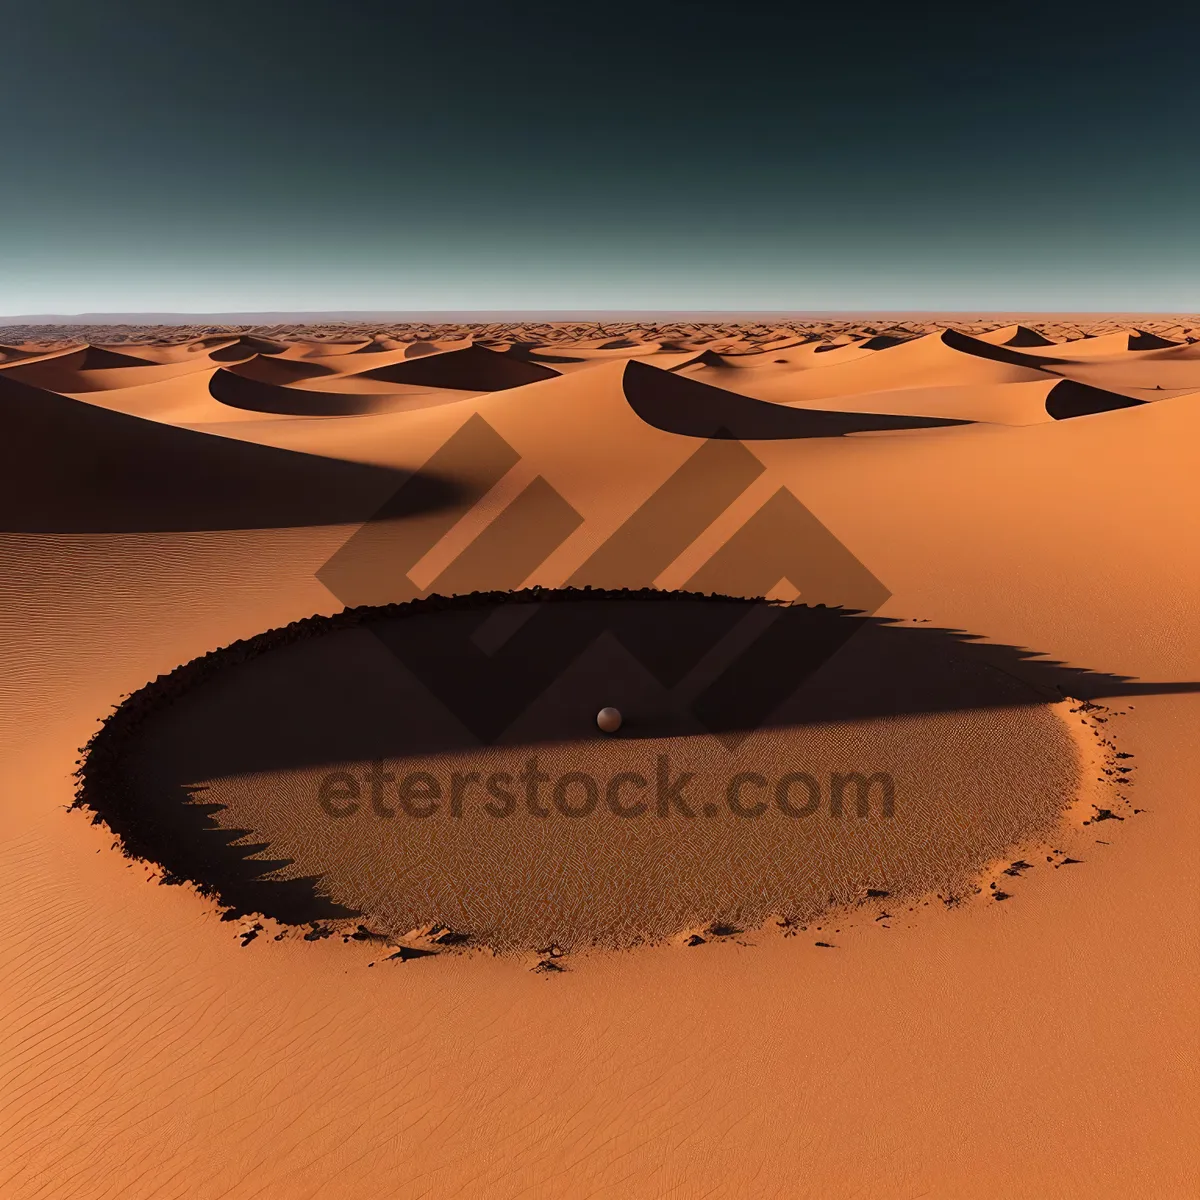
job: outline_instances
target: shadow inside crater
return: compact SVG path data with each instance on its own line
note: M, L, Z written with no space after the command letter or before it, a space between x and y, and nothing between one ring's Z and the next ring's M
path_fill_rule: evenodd
M236 912L261 913L294 925L362 914L336 899L316 874L287 880L270 876L295 862L255 829L227 827L205 781L294 773L310 768L444 756L571 747L609 761L620 744L633 756L640 744L732 763L745 740L773 730L801 740L833 726L934 715L1041 707L1071 697L1083 700L1200 690L1198 682L1152 683L1064 664L1021 648L990 643L963 631L862 616L851 611L686 593L563 590L438 597L308 619L208 654L147 685L116 709L86 748L76 803L117 833L127 853L159 863L173 880L190 880ZM626 718L618 738L607 738L595 728L596 711L611 704Z

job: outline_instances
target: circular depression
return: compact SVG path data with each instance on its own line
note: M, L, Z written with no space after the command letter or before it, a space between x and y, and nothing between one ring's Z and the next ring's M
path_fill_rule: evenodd
M211 653L157 680L123 702L92 741L81 769L80 800L120 836L128 852L154 861L235 909L298 924L347 917L393 937L436 924L500 951L543 947L630 946L715 922L751 927L776 914L802 922L874 890L894 897L961 894L987 864L1056 827L1081 782L1076 746L1045 688L1014 675L1002 652L950 631L900 625L829 609L685 593L538 592L439 598L308 619ZM598 731L595 713L608 705L623 713L619 735Z

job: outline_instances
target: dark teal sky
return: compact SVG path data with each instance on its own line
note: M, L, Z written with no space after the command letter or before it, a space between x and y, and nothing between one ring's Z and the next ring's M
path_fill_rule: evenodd
M911 309L1197 311L1200 307L1200 73L1191 26L1132 8L1114 20L1095 8L1047 16L1032 6L918 6L667 3L408 3L216 0L200 5L143 0L50 0L6 16L0 228L0 314L148 311L567 309L782 310Z

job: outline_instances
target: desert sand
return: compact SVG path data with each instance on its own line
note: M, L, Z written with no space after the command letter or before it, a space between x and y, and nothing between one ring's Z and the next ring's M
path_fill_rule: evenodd
M1200 718L1199 317L982 316L784 323L0 329L2 709L6 821L1 879L0 1197L716 1196L909 1197L1192 1196L1197 1183L1200 927L1195 729ZM691 776L691 815L651 794L662 760ZM856 772L891 782L836 804L826 778ZM513 785L534 756L547 780L535 803ZM629 716L618 735L601 735L593 717L608 702ZM504 776L514 794L510 807L484 781Z

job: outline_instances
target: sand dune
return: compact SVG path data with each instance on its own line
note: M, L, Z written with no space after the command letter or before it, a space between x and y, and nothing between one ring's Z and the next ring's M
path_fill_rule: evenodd
M412 346L359 358L357 354L346 354L332 360L315 357L293 360L280 356L258 356L231 369L217 372L210 380L210 392L222 403L236 408L301 416L331 416L398 411L451 402L471 395L501 390L557 377L558 372L530 361L513 360L490 350L472 347L412 356Z
M1027 364L1020 353L983 344L979 353L975 340L948 330L940 334L931 334L879 350L852 349L819 354L810 350L810 359L796 370L797 351L771 371L751 372L729 370L712 364L711 359L695 369L681 368L680 374L762 399L785 404L830 400L839 396L923 387L976 386L1031 382L1045 378L1043 366Z
M49 350L19 346L0 345L0 366L7 366L55 356L73 352L81 347L73 347Z
M1064 379L1050 390L1046 399L1046 410L1055 421L1090 415L1136 406L1143 401L1080 383L1070 379Z
M962 422L985 422L1003 425L1029 425L1053 419L1046 408L1047 396L1062 381L1054 377L1026 382L977 385L956 385L908 388L837 396L825 400L799 403L794 408L807 410L815 405L830 411L853 413L884 413L917 417L952 419Z
M65 392L59 394L95 406L170 425L185 425L210 423L221 425L232 421L251 419L259 414L225 406L210 393L210 382L218 367L210 363L208 369L188 372L152 382L103 390L77 393Z
M0 376L0 421L6 430L3 469L0 473L0 527L9 532L106 532L248 528L364 521L391 496L404 478L379 469L264 447L174 428L46 392ZM440 492L454 493L450 485L431 480L427 502L437 505Z
M1031 355L1058 358L1069 361L1082 360L1139 350L1158 349L1173 344L1165 340L1127 330L1120 330L1114 332L1062 342L1049 346L1032 346L1025 347Z
M411 358L423 357L427 355L469 349L474 343L475 339L470 335L458 338L421 338L408 343L405 348L405 358Z
M655 353L662 349L662 344L657 341L634 342L628 339L617 339L598 346L580 345L572 345L569 350L556 351L554 347L538 347L536 343L528 348L534 351L539 359L550 361L558 357L566 357L573 361L603 360L617 358L627 358Z
M782 351L772 357L773 362L781 355L783 361L799 366L826 368L839 363L865 357L872 352L860 341L849 340L841 343L837 342L825 343L819 341L806 343L792 351Z
M348 352L344 350L334 354L306 353L297 357L286 353L276 354L261 354L244 364L245 368L257 370L262 378L286 383L308 379L360 373L378 369L391 364L444 352L434 344L421 342L384 345L374 341Z
M281 355L289 349L289 342L255 335L243 335L238 339L237 345L229 347L230 351L237 350L239 354L251 353L249 354ZM303 353L297 352L291 357L301 357ZM236 361L237 355L229 354L230 358Z
M1136 354L1120 353L1055 364L1052 369L1058 374L1077 381L1107 388L1145 399L1163 398L1155 393L1177 394L1200 389L1200 356L1194 346L1180 346L1156 350L1145 350Z
M198 354L179 361L159 363L92 347L78 351L0 368L6 377L40 388L68 393L79 393L117 389L169 379L195 371L210 370L216 365L208 354Z
M259 353L269 353L283 359L294 360L322 359L347 355L357 352L370 344L369 339L356 339L349 341L286 341L277 344L278 348L260 350Z
M1200 349L1195 318L1008 316L847 320L290 327L7 331L18 358L0 362L0 612L5 622L0 699L9 824L1 858L1 1194L154 1197L702 1195L728 1180L768 1179L831 1200L863 1195L1185 1196L1195 1189L1195 901L1200 830L1191 733L1200 717L1200 542L1194 536ZM883 775L861 804L855 782L834 807L833 774ZM613 738L596 732L595 709L616 700L629 720ZM805 774L820 786L812 814L789 814ZM535 805L516 781L536 756ZM645 779L646 820L613 808L640 796ZM70 808L79 781L98 824Z
M359 373L417 357L413 354L414 344L386 347L373 343L352 353L327 356L313 356L300 360L287 360L293 365L302 365L321 377ZM262 363L268 361L264 356L255 361ZM277 358L274 362L282 362Z
M674 369L685 375L702 374L704 369L751 371L774 366L786 365L795 367L806 366L829 366L842 358L817 357L817 349L826 349L833 355L838 351L816 344L801 344L793 343L788 346L767 351L743 351L736 353L719 353L708 348L680 362ZM853 348L866 353L868 349L856 343Z
M978 339L996 345L1015 347L1049 346L1055 344L1052 340L1025 326L1018 324L1014 324L978 334Z
M235 408L267 413L276 413L300 416L333 416L398 411L450 402L476 394L471 391L456 391L450 388L409 386L378 380L358 380L356 376L344 377L338 381L341 386L339 390L318 390L313 386L278 386L231 371L219 370L209 380L210 393L219 403Z
M248 357L255 352L244 344L244 339L236 336L213 335L189 340L179 344L136 344L136 357L158 363L184 362L197 357L204 357L222 353L223 357L219 361L227 361L231 356L242 355ZM123 345L115 345L106 348L120 352Z
M291 359L267 355L255 355L245 360L227 365L227 369L239 376L256 380L263 383L283 387L310 385L321 388L329 381L360 375L381 366L404 361L406 348L401 348L361 357L356 354L322 358Z
M1129 334L1127 349L1134 351L1142 351L1166 348L1179 345L1178 340L1172 340L1144 330L1134 330Z
M965 423L957 419L864 412L839 412L794 408L766 403L631 360L624 372L624 393L632 408L643 421L657 428L691 437L748 440L843 436L850 433L925 428Z
M442 387L476 392L493 391L556 377L557 373L547 366L531 362L523 362L478 346L471 346L456 350L443 351L363 372L364 378L394 383Z
M592 375L602 363L644 362L707 386L668 403L661 399L668 383L651 374L657 387L636 389L637 404L650 405L642 415L670 431L707 429L714 414L762 437L808 437L823 429L836 433L907 428L945 421L1022 425L1053 419L1047 405L1063 415L1108 410L1125 402L1106 393L1141 401L1200 390L1195 351L1187 346L1087 358L1085 363L1028 353L1012 343L1030 341L1016 325L998 330L990 340L947 330L914 338L872 335L831 350L825 342L792 338L763 342L772 349L726 354L663 350L658 342L629 339L615 348L604 338L559 359L554 373ZM82 397L111 396L103 405L120 411L224 432L224 424L237 421L236 436L260 436L249 424L257 415L330 418L395 413L455 402L496 390L524 389L532 376L541 382L540 361L522 353L513 372L509 353L465 345L466 359L429 343L401 343L381 351L378 340L344 344L336 354L316 354L330 343L300 343L301 358L281 354L283 343L256 342L261 351L214 374L216 353L246 344L212 337L169 348L173 363L81 370L87 350L61 352L41 366L43 381L60 383L59 392ZM351 426L337 438L338 451L359 459ZM133 346L121 358L146 363L161 348ZM395 378L415 368L431 381L421 384ZM296 432L305 451L330 430L321 435ZM801 421L779 411L780 404L812 414ZM764 407L736 403L730 393L769 403ZM1098 393L1056 387L1064 378ZM605 390L605 377L596 376L584 388ZM829 413L860 414L865 420L832 419ZM705 402L689 406L685 396L703 397ZM472 388L446 386L452 382L472 383Z
M337 374L336 368L326 370L320 360L292 359L270 355L256 354L244 360L228 364L220 364L235 375L277 387L286 387L315 379L321 379Z

